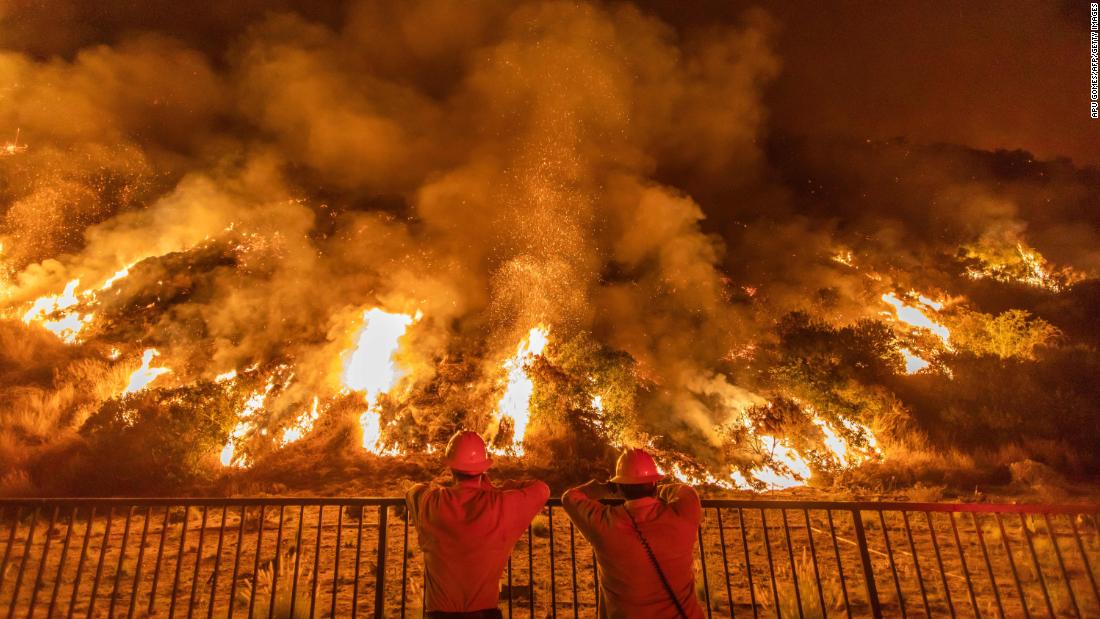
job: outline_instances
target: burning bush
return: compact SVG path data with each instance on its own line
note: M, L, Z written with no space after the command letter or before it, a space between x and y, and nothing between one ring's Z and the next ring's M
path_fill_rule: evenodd
M85 423L81 431L88 444L79 487L87 494L134 492L152 494L176 491L213 478L220 469L216 456L236 422L236 411L241 402L229 395L221 385L212 382L183 388L150 390L104 403Z

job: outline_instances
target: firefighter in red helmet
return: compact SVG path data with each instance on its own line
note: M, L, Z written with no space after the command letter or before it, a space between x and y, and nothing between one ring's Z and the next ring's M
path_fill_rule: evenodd
M504 488L492 484L486 473L492 463L483 440L476 432L462 431L455 434L448 443L444 459L453 476L453 483L446 486L419 484L410 489L406 498L411 522L415 527L424 556L426 575L426 616L430 619L457 618L499 618L499 583L508 558L515 544L544 505L550 493L548 486L540 481L519 482Z
M650 454L641 449L628 449L618 458L615 476L605 483L594 480L564 493L561 499L563 507L582 534L592 544L597 559L601 591L598 616L603 619L702 619L703 612L696 595L693 568L693 551L701 520L701 502L693 487L681 484L657 485L663 477ZM619 495L626 500L620 505L605 505L600 499Z

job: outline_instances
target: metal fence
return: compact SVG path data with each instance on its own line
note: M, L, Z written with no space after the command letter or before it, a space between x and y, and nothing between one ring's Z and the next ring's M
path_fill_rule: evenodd
M400 498L187 498L183 499L0 499L0 613L10 617L355 617L419 617L423 609L423 565ZM1100 617L1098 505L1067 506L706 500L696 556L696 585L708 617L1001 616ZM502 583L501 606L508 617L595 617L599 578L592 551L553 498L515 547Z

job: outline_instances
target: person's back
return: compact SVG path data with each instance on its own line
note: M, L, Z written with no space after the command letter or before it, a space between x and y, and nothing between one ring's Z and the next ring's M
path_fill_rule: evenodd
M429 616L446 616L450 613L465 613L469 616L494 616L499 598L499 582L511 550L549 496L549 488L540 481L527 482L512 490L492 486L484 472L488 467L487 456L481 463L452 458L449 444L449 460L457 483L446 487L423 484L412 487L407 496L410 519L416 529L425 560L426 576L426 606ZM452 441L480 442L480 436L474 441L467 432L465 440L458 434Z
M655 480L648 480L626 491L627 499L622 505L605 505L599 500L610 493L611 487L594 481L568 491L562 497L562 505L581 532L594 548L600 572L601 598L599 616L611 619L630 618L676 619L682 617L697 619L704 616L694 589L693 553L701 517L701 508L698 496L690 486L675 484L654 488Z

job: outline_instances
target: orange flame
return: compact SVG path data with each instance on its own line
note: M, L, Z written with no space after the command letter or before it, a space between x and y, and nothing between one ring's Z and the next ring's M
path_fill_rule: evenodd
M382 453L379 443L381 434L379 414L376 408L378 396L391 390L406 373L393 360L398 350L400 340L405 334L409 326L421 318L420 311L414 316L397 313L391 313L375 308L363 313L363 325L356 338L356 347L348 354L342 377L342 383L346 389L364 394L368 409L359 417L363 436L363 448L374 453Z
M522 444L530 418L530 402L534 389L534 382L527 373L527 368L534 358L542 354L548 342L549 329L541 324L530 330L526 338L520 343L514 356L505 361L503 367L507 373L507 382L505 391L497 407L497 422L507 418L512 421L514 429L512 451L521 456L523 452Z
M156 349L150 348L145 350L143 354L141 367L130 375L128 384L126 388L122 393L123 396L131 394L140 391L144 389L159 376L171 372L170 368L162 367L151 367L151 362L159 353Z

